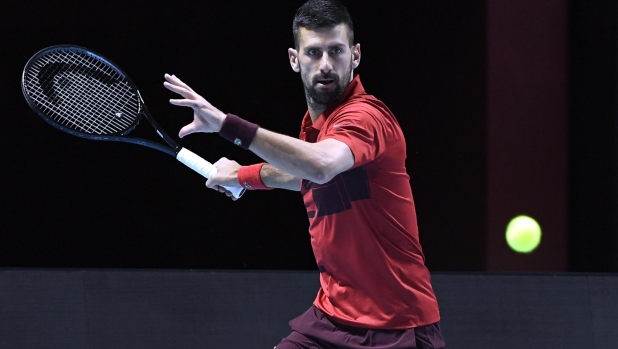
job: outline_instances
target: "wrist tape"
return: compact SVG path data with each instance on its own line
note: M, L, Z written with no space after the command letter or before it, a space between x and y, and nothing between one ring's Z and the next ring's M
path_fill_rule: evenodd
M252 123L232 114L228 114L222 125L219 135L225 139L232 142L237 145L246 150L248 149L258 129L258 125Z
M260 174L261 168L267 163L261 163L248 166L242 166L238 171L238 180L241 185L248 190L269 190L273 189L266 186L262 180Z

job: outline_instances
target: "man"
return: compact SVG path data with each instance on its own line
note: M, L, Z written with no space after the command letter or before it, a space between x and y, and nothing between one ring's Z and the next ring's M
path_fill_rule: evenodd
M312 308L289 323L293 332L277 345L277 349L310 348L444 348L444 343L439 326L440 314L419 242L414 204L405 165L405 140L398 123L388 108L379 100L365 92L358 75L352 73L360 64L361 53L360 44L354 44L352 21L345 7L334 0L310 0L297 10L293 26L295 48L287 49L292 70L301 74L308 108L302 122L300 140L269 131L231 114L225 114L210 104L175 76L166 74L164 86L185 98L169 101L174 105L191 107L194 111L194 121L180 130L180 137L196 132L218 132L225 138L261 157L267 162L246 167L224 158L215 163L218 173L207 180L206 186L232 195L222 187L242 186L249 190L279 188L301 191L309 216L311 241L320 273L321 286Z

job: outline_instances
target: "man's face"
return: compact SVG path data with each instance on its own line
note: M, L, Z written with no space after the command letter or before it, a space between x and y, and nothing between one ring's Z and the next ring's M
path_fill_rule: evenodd
M301 74L307 100L310 105L318 107L324 107L338 101L352 79L352 73L360 58L360 48L358 44L350 48L347 27L343 24L330 28L320 28L313 30L300 27L299 32L299 49L295 50L297 69Z

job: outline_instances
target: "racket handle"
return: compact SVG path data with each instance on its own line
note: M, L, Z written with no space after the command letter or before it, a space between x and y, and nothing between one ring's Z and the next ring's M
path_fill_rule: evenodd
M178 160L187 166L200 174L206 178L210 178L212 175L216 174L217 170L215 166L194 153L183 147L177 154L177 160ZM240 198L244 193L246 189L239 187L230 187L224 186L224 188L228 190L232 193L235 198Z

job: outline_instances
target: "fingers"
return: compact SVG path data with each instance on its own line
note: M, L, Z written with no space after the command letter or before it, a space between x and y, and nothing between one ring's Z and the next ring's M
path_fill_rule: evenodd
M235 201L239 198L234 197L231 191L228 190L221 186L219 186L218 191L225 194L226 196L231 198L234 202Z
M166 81L164 83L164 87L171 91L181 95L185 99L170 99L170 103L174 105L188 107L195 109L197 109L210 106L210 105L206 100L177 78L172 75L165 74Z
M217 184L216 183L212 177L208 179L205 184L208 188L217 190L216 188L220 186Z
M216 184L212 184L212 181L208 180L206 183L206 186L211 189L215 190L226 195L226 196L231 198L234 202L235 201L239 198L234 197L232 192L228 190L224 187Z
M216 168L219 164L226 162L231 161L225 157L222 157L213 164Z
M181 128L178 135L179 135L180 138L182 138L187 135L197 132L198 132L197 126L193 123L191 123Z
M191 99L170 99L170 103L174 105L181 106L183 106L193 108L198 108L202 105L199 101Z
M194 91L188 89L182 86L176 85L166 81L166 82L163 83L165 88L182 96L189 99L195 99L195 95Z
M183 82L178 78L174 75L165 74L164 76L166 80L170 83L174 85L180 86L186 89L191 92L194 92L188 85Z
M171 91L179 94L186 98L191 99L198 99L200 96L196 94L194 90L184 83L179 79L173 75L165 74L164 76L166 80L164 83L164 87Z

